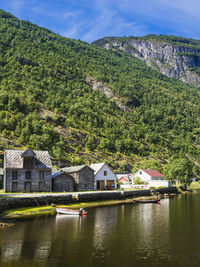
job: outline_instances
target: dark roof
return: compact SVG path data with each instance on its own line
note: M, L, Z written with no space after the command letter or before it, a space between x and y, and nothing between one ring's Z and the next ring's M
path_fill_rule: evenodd
M65 173L67 172L60 170L62 171L57 172L52 174L52 179L53 179L63 174L67 175L67 176L72 178L73 179L75 178L69 173Z
M87 167L92 170L94 171L92 168L86 165L82 165L78 166L75 166L62 168L62 170L66 172L67 173L71 173L78 172L84 168Z
M158 171L157 170L143 169L143 171L152 177L163 177L165 176Z
M22 157L35 157L36 155L30 148L28 149L22 153Z
M5 150L4 159L4 168L12 168L19 169L17 168L23 169L23 159L22 154L25 152L21 150ZM51 169L52 167L50 157L48 151L34 151L35 157L35 164L34 168L39 169Z

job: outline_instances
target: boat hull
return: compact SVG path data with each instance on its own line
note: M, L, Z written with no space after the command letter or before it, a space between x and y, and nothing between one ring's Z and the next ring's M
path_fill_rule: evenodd
M69 209L56 207L56 211L58 214L73 215L86 215L87 214L86 211L80 212L79 210L77 211L78 210L73 210Z
M153 203L160 204L160 199L156 200L134 200L134 203Z

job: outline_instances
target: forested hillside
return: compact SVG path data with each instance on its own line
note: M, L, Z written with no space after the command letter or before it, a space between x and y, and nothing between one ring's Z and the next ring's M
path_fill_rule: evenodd
M1 9L0 14L0 128L1 150L10 147L30 147L34 149L41 149L49 151L55 162L59 159L67 165L72 165L98 161L106 161L116 170L125 171L142 162L156 164L161 169L163 165L173 162L173 158L188 158L198 165L200 148L199 143L200 123L199 119L200 107L199 98L200 94L199 90L180 81L166 77L159 72L147 66L144 62L121 51L110 51L83 42L62 37L26 21L21 21ZM112 93L111 98L100 90L95 90L93 85L98 82L106 86ZM195 172L199 168L195 167Z

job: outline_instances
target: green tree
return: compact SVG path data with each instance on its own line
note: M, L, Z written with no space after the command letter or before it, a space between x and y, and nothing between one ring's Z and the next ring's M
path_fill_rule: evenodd
M178 180L179 183L185 185L185 186L190 184L191 183L191 179L193 175L193 171L194 163L187 158L178 158L176 159L172 159L170 163L166 166L165 171L166 179L169 180L174 181Z

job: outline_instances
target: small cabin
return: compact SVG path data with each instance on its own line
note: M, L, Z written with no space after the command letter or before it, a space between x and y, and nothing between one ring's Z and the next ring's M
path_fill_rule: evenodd
M75 166L62 168L62 172L63 171L68 174L69 174L74 178L75 184L75 191L89 191L94 190L94 170L90 167L86 165L81 165L79 166Z
M59 171L61 172L57 172L52 175L52 191L55 192L73 192L75 188L75 181L73 176L68 173L67 173L63 171Z

